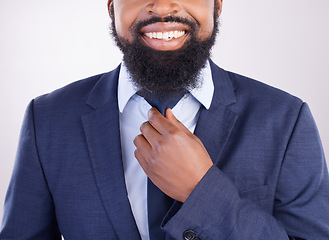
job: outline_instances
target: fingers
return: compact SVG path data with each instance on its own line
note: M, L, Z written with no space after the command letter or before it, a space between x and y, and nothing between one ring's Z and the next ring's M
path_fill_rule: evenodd
M167 109L166 112L166 118L177 127L181 130L185 132L185 133L190 135L191 133L185 126L185 125L180 122L174 115L175 114L173 114L171 109Z
M159 141L161 136L161 135L149 122L145 122L141 125L140 130L141 132L144 137L151 146L151 147L155 147L155 143Z
M181 123L173 114L171 109L166 109L166 117L162 116L162 114L155 108L151 108L148 113L149 121L142 124L141 129L142 134L151 146L152 147L157 147L161 141L162 136L167 136L174 135L180 131L193 139L203 146L202 142Z
M143 170L147 175L148 172L148 165L149 165L147 160L141 153L137 148L134 153L135 157L138 161Z
M171 109L167 109L166 112L166 118L186 134L191 137L195 140L200 144L203 146L203 145L200 139L197 137L186 128L184 124L179 121L173 114Z
M171 133L178 129L183 131L188 134L191 134L189 130L174 116L171 109L169 107L166 111L166 117L165 117L155 108L151 108L148 113L149 123L162 135L166 135L167 133Z
M168 131L170 132L174 126L174 125L155 108L154 107L150 109L148 113L149 122L161 135L165 135Z
M152 148L148 141L146 139L143 135L140 135L136 136L133 142L136 147L135 156L138 160L142 160L147 161L147 158L148 160Z

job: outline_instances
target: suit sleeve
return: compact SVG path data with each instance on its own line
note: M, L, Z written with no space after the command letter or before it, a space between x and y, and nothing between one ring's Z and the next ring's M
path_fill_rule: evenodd
M278 179L274 203L273 213L266 212L259 208L254 202L241 198L238 189L230 179L215 165L207 173L197 186L183 205L174 205L165 218L163 224L163 229L175 239L183 239L184 232L189 231L191 239L211 239L216 240L221 239L225 240L246 239L266 239L270 240L297 239L329 239L329 183L328 172L322 147L318 132L308 106L303 104L288 143Z
M45 239L50 240L61 239L57 224L54 205L47 184L38 155L38 151L35 136L35 132L33 112L33 102L31 102L27 109L21 131L19 143L14 168L5 201L4 212L0 234L0 240L10 239L13 240L17 239L32 240Z

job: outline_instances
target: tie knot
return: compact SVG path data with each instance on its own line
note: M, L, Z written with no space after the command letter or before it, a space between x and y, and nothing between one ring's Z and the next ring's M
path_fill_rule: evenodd
M138 91L137 94L141 96L153 107L157 108L162 115L165 115L165 112L167 108L173 108L185 94L187 90L183 90L173 93L169 93L165 95L163 95L157 96L148 91L143 89L143 90Z

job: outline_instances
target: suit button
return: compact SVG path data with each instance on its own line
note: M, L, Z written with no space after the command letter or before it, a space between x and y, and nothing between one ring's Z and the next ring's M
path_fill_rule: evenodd
M196 236L195 232L192 230L186 230L183 235L184 239L185 240L194 240Z

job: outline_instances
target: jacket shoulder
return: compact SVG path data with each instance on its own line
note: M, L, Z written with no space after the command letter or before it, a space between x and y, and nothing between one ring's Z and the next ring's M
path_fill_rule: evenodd
M74 82L52 92L45 94L34 99L34 104L35 108L39 109L40 108L49 111L50 108L56 111L63 111L63 110L71 112L82 111L86 108L90 110L89 102L94 103L104 103L110 99L110 95L113 98L116 93L116 87L115 87L120 69L120 65L115 69L106 73L100 74L84 79Z
M229 75L236 97L238 102L242 103L249 105L257 105L262 106L266 108L273 109L279 108L286 107L300 108L304 102L299 98L287 92L264 83L259 81L233 72L227 71L228 76Z
M40 96L34 99L34 105L45 105L49 106L54 105L67 105L76 102L86 102L87 99L90 93L99 80L105 74L101 74L93 76L80 80L76 81L65 86L61 88L55 90L51 92Z

